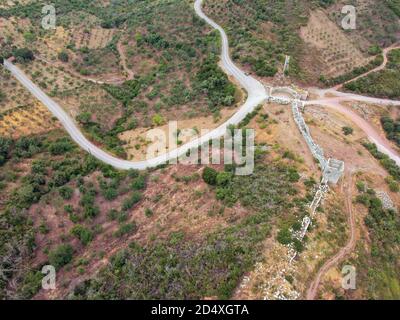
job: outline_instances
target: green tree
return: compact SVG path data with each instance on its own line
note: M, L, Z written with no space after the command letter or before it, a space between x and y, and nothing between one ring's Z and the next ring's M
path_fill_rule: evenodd
M203 180L208 184L211 185L216 185L217 183L217 178L218 172L214 169L210 167L205 167L207 168L204 168L202 175Z
M342 130L344 134L345 135L349 135L353 134L353 130L354 132L353 128L346 126L342 128Z
M66 186L59 188L59 193L62 198L66 200L72 199L71 198L73 194L73 189L67 186Z
M61 268L67 264L72 260L74 251L73 247L69 244L61 244L56 248L50 251L49 256L49 260L50 264L54 266L57 269Z
M69 56L67 52L65 51L61 51L58 55L58 59L63 62L68 62L69 60Z
M81 225L75 225L71 231L71 234L78 238L84 246L88 244L92 241L93 237L93 232L85 227Z

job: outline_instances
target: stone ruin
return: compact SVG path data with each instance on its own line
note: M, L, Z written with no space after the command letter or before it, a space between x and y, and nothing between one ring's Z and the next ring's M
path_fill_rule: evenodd
M273 102L284 105L291 105L294 119L310 150L312 154L318 161L322 171L323 177L320 183L316 186L313 200L309 205L308 214L304 216L301 222L301 228L296 231L291 228L291 233L295 239L302 241L307 233L318 208L324 200L329 191L329 184L336 184L344 172L344 162L336 159L326 159L322 148L314 142L309 129L302 115L305 105L302 100L306 100L308 92L298 93L291 88L278 88L266 87L268 94L268 102ZM286 274L292 272L294 267L293 262L298 253L295 249L293 244L286 246L287 266L278 270L270 270L273 276L263 287L264 295L264 299L277 299L281 300L292 299L298 299L301 295L287 284ZM263 268L263 264L259 263L256 269ZM277 92L282 92L286 96L278 96ZM243 283L247 285L249 279L245 279Z
M389 195L384 191L377 191L376 193L378 198L381 200L383 208L386 210L390 209L391 210L395 210L393 211L397 212L397 208L393 202L393 201Z
M307 144L312 154L318 161L323 170L327 165L327 161L324 155L323 151L314 141L311 136L311 134L308 126L307 126L300 110L300 106L304 104L300 101L296 100L292 102L292 110L294 119Z
M294 119L308 146L310 150L313 155L318 161L320 165L323 175L322 184L328 183L335 184L339 181L344 172L344 162L339 160L333 159L326 159L322 148L314 142L309 129L305 122L301 112L301 107L304 107L304 103L295 99L292 103L292 108Z
M299 93L295 89L288 87L266 87L268 95L268 102L273 102L285 105L291 104L294 119L310 150L315 159L318 161L323 174L322 184L326 183L337 184L337 183L344 172L344 162L336 159L326 159L322 148L314 142L309 129L303 117L302 112L304 112L305 105L302 100L306 99L309 93L305 92ZM279 93L284 93L285 97L279 95Z
M337 184L337 183L343 174L344 172L344 162L339 160L333 159L330 158L327 163L324 169L323 174L323 183L326 183Z
M325 157L323 149L317 144L316 144L311 135L310 130L305 121L302 114L306 108L303 100L307 99L308 93L306 92L300 94L295 90L291 88L273 88L269 87L267 90L269 96L267 101L287 105L291 104L294 119L313 156L319 163L323 176L321 182L318 186L313 200L310 205L310 215L305 216L302 221L302 228L298 231L292 230L292 233L295 238L301 241L303 240L306 234L318 207L319 207L329 191L329 184L337 184L344 172L344 162L339 160ZM289 244L289 259L291 264L297 255L297 251ZM293 98L274 96L273 93L281 92Z

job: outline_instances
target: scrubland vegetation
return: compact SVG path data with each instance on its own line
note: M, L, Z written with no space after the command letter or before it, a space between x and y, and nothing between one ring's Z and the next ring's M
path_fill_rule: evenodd
M292 55L291 66L289 75L299 78L305 77L305 71L299 65L301 58L305 53L298 32L300 26L307 21L308 11L311 5L308 1L292 2L284 1L280 2L264 0L250 1L213 1L209 0L205 2L206 12L225 28L231 42L231 46L233 51L232 55L233 59L244 65L249 66L252 72L263 77L272 77L282 68L285 58L285 54Z
M227 166L223 172L208 167L203 170L203 179L215 189L216 197L229 207L239 202L246 207L251 208L254 213L250 216L239 221L232 221L231 225L203 237L201 241L192 241L186 238L183 232L173 232L167 241L157 241L143 246L132 242L128 248L117 253L111 260L109 265L101 271L98 276L77 286L71 297L76 298L124 299L128 298L139 299L193 299L211 296L230 298L244 272L249 271L259 258L259 252L263 240L270 235L270 222L283 212L287 212L286 217L294 213L294 206L288 201L289 197L295 196L297 192L294 184L299 178L295 170L284 165L268 165L260 163L251 177L234 176L232 172L233 166ZM304 203L299 198L297 210L304 210Z
M387 138L393 141L400 147L400 119L395 120L388 116L381 118L381 123L383 128L387 135Z
M194 14L190 1L177 0L169 1L144 1L132 3L127 1L101 6L95 1L77 2L58 0L53 3L57 9L57 31L44 31L40 26L42 14L40 4L36 2L22 3L7 9L0 9L0 17L7 18L7 37L0 43L2 55L6 57L14 55L22 68L48 95L52 97L74 117L88 138L109 152L121 158L127 158L126 143L120 139L120 134L137 128L161 126L170 119L178 120L211 115L218 120L221 108L232 107L241 98L241 94L217 64L220 50L220 39L218 33L212 30ZM12 87L15 81L5 73L6 90L0 93L0 108L11 100L24 102L23 91L16 97ZM25 20L22 28L18 28L11 22L13 18ZM134 74L129 80L122 67L122 62ZM23 41L26 28L32 36L29 41ZM7 115L8 128L17 123ZM95 83L87 79L95 79L101 82ZM77 15L84 20L77 20ZM11 135L16 130L10 130Z
M105 6L99 5L97 1L76 2L58 0L53 3L57 10L58 24L62 30L46 33L39 27L42 15L40 3L32 2L0 10L0 17L21 19L28 18L31 24L32 41L24 43L8 37L3 44L4 48L10 48L9 56L13 53L12 46L22 47L18 56L24 57L33 50L52 64L52 68L46 63L33 75L35 79L47 93L63 100L69 99L71 104L89 119L84 126L90 137L97 142L104 141L109 150L120 156L125 156L116 134L139 126L148 127L153 126L152 119L155 115L160 115L165 119L172 117L176 119L215 114L217 117L221 108L235 105L238 97L237 90L217 65L220 48L220 40L217 32L211 30L193 11L192 5L189 1L177 0L167 1L113 2ZM103 117L89 102L94 90L78 84L80 78L94 77L107 83L98 90L103 90L117 101L116 103L107 98L100 102L101 110L106 108L114 110L112 119ZM135 77L126 81L121 65L122 60ZM64 73L73 77L62 86L60 78ZM55 51L42 46L43 42L54 43ZM87 25L75 20L74 16L85 18ZM108 41L104 41L102 34L107 34ZM91 38L85 45L82 39ZM95 47L95 41L102 43ZM86 96L88 102L83 102ZM101 97L104 93L96 94ZM65 105L67 109L72 107Z
M111 236L117 239L137 232L138 226L129 216L137 204L143 200L143 193L147 185L146 174L134 171L120 172L100 163L77 148L72 141L56 130L46 135L25 137L16 140L1 138L0 143L0 172L2 192L0 210L2 267L6 270L14 263L18 268L6 272L6 277L2 281L1 298L21 297L29 298L37 293L41 282L40 270L42 264L51 263L60 272L76 267L84 273L84 266L78 261L79 254L86 247L93 245L103 233L99 218L107 215L107 222L117 225ZM306 199L289 200L298 194L296 185L300 177L295 169L279 162L266 163L265 155L258 154L258 163L254 174L246 178L233 175L234 166L226 166L225 170L204 169L203 176L223 206L231 207L239 203L250 210L251 215L230 222L228 226L199 236L201 240L192 241L183 231L172 232L168 239L156 239L143 243L133 243L113 256L108 265L100 271L99 275L78 285L70 294L69 298L200 298L206 296L229 298L244 273L252 268L258 259L263 240L270 235L272 221L285 218L295 220L305 212ZM48 215L66 216L62 233L44 240L60 228L51 224ZM99 204L99 199L114 204L112 211L104 212ZM11 279L16 282L15 290L6 292L5 288ZM30 263L31 258L44 255L39 265ZM155 214L149 207L143 214L149 219ZM47 212L50 207L56 206L55 213ZM123 275L115 281L115 274ZM21 167L29 168L21 172Z
M389 61L385 69L374 73L371 73L367 76L359 79L355 81L349 83L344 86L347 90L362 94L366 94L378 97L394 99L398 99L400 96L400 50L392 50L388 55Z
M95 222L98 215L107 215L100 209L97 198L102 196L107 202L119 198L122 203L118 216L126 215L126 219L121 219L119 230L115 233L115 237L122 237L135 232L134 221L125 222L129 216L129 212L137 202L141 200L141 193L146 186L145 176L135 171L119 172L101 163L78 149L74 143L56 130L47 135L24 137L17 139L0 138L0 178L1 183L0 212L1 238L0 245L1 267L5 272L5 277L1 279L0 294L2 298L20 297L29 299L39 288L41 277L36 275L40 270L40 265L30 264L30 259L39 254L47 255L47 261L43 260L41 264L49 262L59 270L70 263L79 249L73 241L74 237L84 246L89 245L101 231ZM63 199L58 206L56 215L67 215L69 234L59 234L56 239L43 240L39 234L46 235L57 232L46 216L46 203L49 204L49 197ZM15 291L6 291L7 282L14 278L17 284ZM95 173L99 174L96 185L90 178ZM80 200L74 200L77 192ZM28 169L22 170L25 165Z
M354 67L352 61L344 59L347 53L342 50L346 45L343 40L344 35L346 41L353 50L349 53L349 57L356 55L359 60L368 55L375 55L379 53L368 49L379 46L384 47L396 42L400 29L397 15L399 10L397 1L373 1L366 3L356 2L358 16L357 23L357 30L350 32L344 33L340 26L343 16L340 12L342 7L348 3L340 0L332 1L277 1L263 0L251 1L229 0L222 1L206 0L206 12L210 15L227 30L231 43L233 58L259 76L273 77L277 72L282 70L286 54L291 56L289 75L297 80L318 81L322 70L327 70L341 66L343 75L331 79L328 74L320 79L330 85L350 79L380 64L381 58L374 59L369 65ZM299 30L307 25L311 12L323 8L327 14L326 19L332 19L334 30L323 29L329 24L322 22L315 31L320 34L313 34L322 41L324 49L317 49L306 45L305 41L300 37ZM329 44L329 40L337 36L338 31L342 36L336 39L338 43ZM308 59L310 55L318 55L317 59ZM324 60L324 65L320 64L320 59Z
M357 263L358 267L358 275L361 277L360 281L366 292L368 298L375 299L400 299L400 277L398 265L398 261L400 238L400 219L398 213L391 209L387 210L383 208L381 200L377 196L373 189L361 190L357 198L357 202L362 204L368 208L368 214L365 219L365 224L368 229L371 242L371 251L366 251L364 247Z
M395 161L390 158L390 157L383 153L378 150L376 145L372 143L363 143L364 147L373 155L388 172L392 177L398 181L400 181L400 167L398 166L397 165Z
M30 113L31 107L22 106L9 112L2 109L0 123L8 124L7 133L0 136L0 267L5 276L0 278L0 299L32 298L40 291L42 265L52 264L63 279L58 298L83 299L201 299L211 297L229 299L245 274L261 259L266 238L280 245L293 244L298 253L304 250L308 240L303 243L294 238L291 230L299 231L314 192L315 178L305 178L299 171L297 154L274 145L273 155L256 148L256 168L251 176L236 176L234 165L211 167L192 166L193 172L183 176L174 174L170 178L174 197L163 199L163 190L147 190L151 178L156 182L169 166L161 166L149 172L119 171L98 161L78 148L65 134L53 127L54 118L42 134L16 132L12 121L16 111ZM71 101L75 118L88 137L120 157L127 157L119 133L139 127L162 126L170 116L193 117L206 114L218 115L222 107L234 106L238 99L238 91L218 65L219 36L194 15L191 1L178 0L160 1L112 1L103 6L97 1L54 0L62 27L70 33L77 32L52 53L34 50L47 34L33 26L22 42L7 37L1 47L6 56L13 54L22 68L54 99ZM310 9L329 8L337 2L332 0L298 1L242 0L208 1L205 10L226 28L233 50L232 57L260 77L274 77L282 67L286 53L292 56L289 76L301 80L309 80L306 66L300 66L308 51L298 33L300 27L306 25ZM400 221L393 210L385 210L372 189L361 190L357 201L365 205L369 212L365 222L371 236L371 252L363 252L360 262L362 282L371 298L395 298L400 296L397 263ZM191 235L192 225L181 229L178 222L187 221L189 213L172 207L174 228L170 231L163 223L169 216L154 209L154 204L164 201L179 202L182 185L197 182L192 197L210 196L216 205L197 220L224 216L223 222ZM0 10L0 17L26 18L35 26L41 19L41 3L33 2ZM398 94L391 77L398 71L399 50L390 55L384 88L357 84L349 89L377 91L384 96ZM363 144L391 175L387 180L392 191L399 190L400 168L372 144ZM344 218L337 207L327 219L328 225L341 227L337 233L325 236L334 246L344 240ZM375 45L369 53L378 57L369 64L332 80L329 84L345 81L381 63L380 49ZM15 85L3 69L0 76L8 84L0 89L0 108L15 100L12 92ZM384 117L382 124L389 138L399 144L399 121ZM259 115L261 105L239 124L244 129L257 115L260 122L268 120L269 114ZM77 286L69 287L71 274L86 276ZM77 31L78 18L87 19L90 27ZM123 59L134 75L129 80L120 63ZM51 64L34 58L38 54L50 55ZM104 84L88 83L88 77L104 80ZM351 127L341 127L345 136L354 133ZM243 215L226 215L225 208L237 211ZM395 14L397 1L386 2ZM145 228L137 218L139 214L147 222ZM25 116L34 123L39 123L34 115ZM90 263L98 265L87 274ZM103 252L105 243L110 252ZM152 223L157 227L146 229ZM106 264L99 268L100 260Z

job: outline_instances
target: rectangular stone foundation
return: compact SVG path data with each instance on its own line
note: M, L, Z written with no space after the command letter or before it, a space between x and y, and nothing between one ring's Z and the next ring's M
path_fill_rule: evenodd
M343 174L344 172L344 162L339 160L333 159L330 158L327 163L323 171L323 182L328 183L337 184L337 183Z

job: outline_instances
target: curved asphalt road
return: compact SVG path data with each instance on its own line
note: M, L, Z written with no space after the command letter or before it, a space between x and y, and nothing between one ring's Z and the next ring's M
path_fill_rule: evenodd
M133 162L117 158L105 152L93 144L83 135L73 119L63 110L61 106L54 101L49 97L37 86L17 67L10 62L5 60L4 65L23 86L27 89L51 111L55 117L57 117L71 137L81 148L85 150L98 159L118 169L128 170L129 169L137 169L141 170L163 164L170 160L176 159L185 154L189 150L198 147L212 139L222 137L225 133L229 125L235 125L241 122L247 114L253 111L258 105L266 100L267 96L266 90L262 84L254 78L245 75L232 61L229 54L229 45L227 35L221 27L203 13L201 7L203 0L196 0L194 6L197 15L203 19L214 28L220 32L222 40L222 49L221 58L222 66L225 72L233 76L248 93L248 98L242 107L226 122L217 128L211 131L207 134L165 154L152 159L137 162Z

